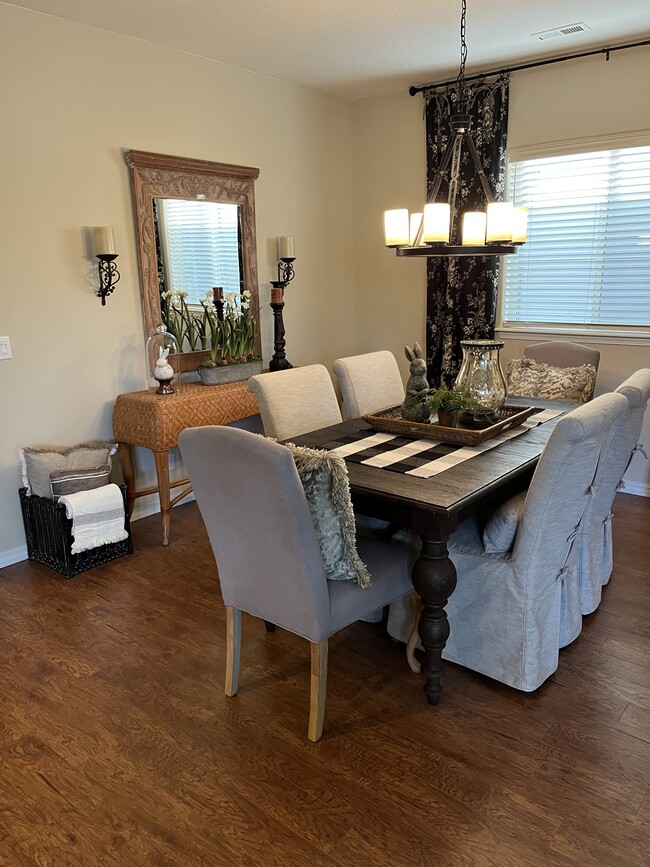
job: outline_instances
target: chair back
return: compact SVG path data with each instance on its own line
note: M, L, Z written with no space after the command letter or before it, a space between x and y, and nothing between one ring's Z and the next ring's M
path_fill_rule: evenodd
M559 575L567 562L576 531L593 490L592 486L604 444L612 426L625 411L627 401L621 401L622 395L606 394L566 414L556 425L544 449L537 466L525 502L513 552L513 560L524 560L532 565L540 564L544 574Z
M600 352L582 344L564 341L549 341L526 346L523 352L524 356L530 358L539 363L546 363L556 367L575 367L590 363L598 371Z
M329 619L329 598L323 563L308 504L290 451L283 446L243 430L221 426L206 426L182 431L179 436L179 446L216 559L224 603L270 621L310 639L318 633L324 617Z
M344 420L358 418L366 414L402 404L405 396L404 385L396 359L390 351L383 350L355 356L337 359L333 364L333 371L337 377L341 393Z
M283 440L341 422L342 418L335 391L327 369L321 364L256 375L247 380L249 389L256 397L266 436Z

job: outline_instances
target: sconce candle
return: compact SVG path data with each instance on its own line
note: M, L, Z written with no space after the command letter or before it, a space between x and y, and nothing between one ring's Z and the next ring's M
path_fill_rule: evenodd
M294 242L293 237L287 236L283 236L278 239L278 255L280 259L295 259Z
M94 231L95 245L95 249L96 255L115 254L116 250L113 229L111 226L105 226L101 227L95 227Z

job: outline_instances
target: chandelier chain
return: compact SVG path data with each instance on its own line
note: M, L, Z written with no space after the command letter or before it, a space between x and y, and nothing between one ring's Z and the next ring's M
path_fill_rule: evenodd
M466 0L461 0L460 45L460 65L457 80L457 90L458 102L457 111L462 112L465 110L465 97L466 93L465 74L465 68L467 57L466 28L466 13L467 7Z

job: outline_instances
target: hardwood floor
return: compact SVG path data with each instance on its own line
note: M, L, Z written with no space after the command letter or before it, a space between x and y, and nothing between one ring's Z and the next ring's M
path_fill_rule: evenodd
M408 867L598 865L633 867L650 863L650 580L650 500L619 494L615 511L616 570L598 611L585 619L582 635L561 653L558 672L536 693L524 694L449 664L440 706L426 705L419 678L408 670L403 648L386 637L379 625L357 623L332 639L324 738L315 745L306 738L309 701L309 651L307 643L280 629L268 634L263 622L244 616L240 689L236 698L225 697L225 617L213 560L195 503L173 510L171 546L162 548L158 515L133 524L135 554L66 581L45 567L25 562L0 571L0 866L93 867L97 865L302 865Z

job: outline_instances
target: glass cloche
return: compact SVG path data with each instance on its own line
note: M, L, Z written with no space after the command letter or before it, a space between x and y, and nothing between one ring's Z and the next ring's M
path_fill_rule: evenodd
M172 382L177 376L176 389L180 384L180 361L178 344L175 338L166 328L165 324L160 324L149 336L146 346L146 361L150 387L157 386L154 393L163 395L172 394L175 390L172 386Z

